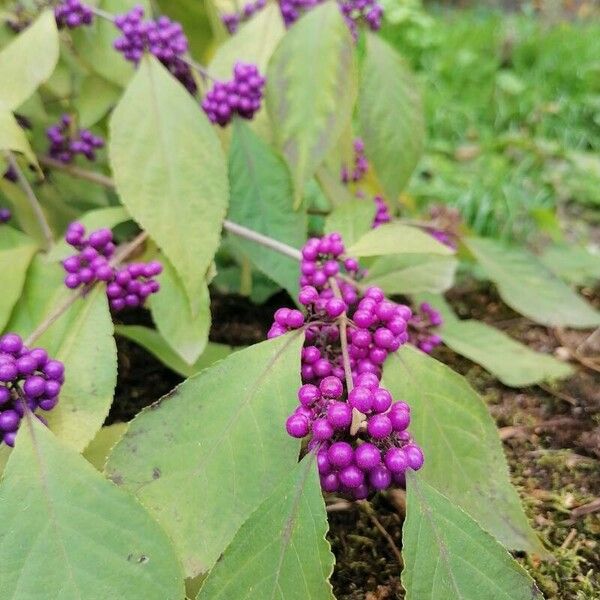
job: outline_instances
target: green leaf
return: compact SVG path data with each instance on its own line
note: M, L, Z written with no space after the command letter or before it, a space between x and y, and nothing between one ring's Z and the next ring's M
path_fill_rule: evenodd
M293 186L289 171L284 161L246 125L236 121L230 150L229 173L231 192L231 197L229 217L235 222L299 249L306 240L307 221L305 212L296 212L292 211ZM283 255L254 242L231 236L231 243L246 255L257 268L287 290L293 298L298 292L298 261Z
M0 112L13 111L26 101L35 91L39 85L50 77L57 63L59 54L59 40L53 10L45 10L35 21L0 52L0 79L3 83L0 89Z
M65 366L65 382L62 388L58 405L46 415L50 427L63 441L77 450L83 450L101 427L107 415L112 402L117 373L117 361L112 322L105 291L102 286L98 286L84 298L77 301L36 341L36 345L44 347L52 357L62 361ZM33 262L29 271L22 300L13 313L9 329L26 337L62 302L72 293L64 287L62 268L39 258Z
M201 354L206 346L211 323L210 302L209 290L206 281L200 291L199 304L199 309L196 315L192 315L183 284L168 260L162 259L163 273L157 278L161 286L160 293L153 295L149 300L153 320L162 337L179 356L189 365L194 364Z
M261 73L265 73L269 61L274 51L285 32L280 10L278 4L269 4L247 22L243 23L235 35L231 36L221 45L217 49L208 67L211 74L218 79L226 80L231 78L234 65L239 61L255 64Z
M162 525L173 540L183 561L187 577L209 570L225 549L241 525L297 463L299 444L285 432L284 421L296 403L295 392L300 383L298 365L302 336L292 334L262 343L236 353L188 380L152 407L145 410L130 423L128 431L109 458L106 470L111 479L134 493Z
M359 130L364 141L366 154L377 175L379 181L391 200L395 200L408 181L423 151L425 134L423 110L417 84L413 76L399 54L376 34L367 33L367 53L361 68L361 78L358 107Z
M88 233L100 228L107 228L111 229L118 225L127 221L131 218L125 209L121 206L102 208L91 210L83 214L77 219L86 229ZM47 254L47 260L53 262L58 262L63 260L69 256L74 254L75 250L62 237L51 249Z
M10 317L13 308L20 297L25 281L27 270L36 251L36 245L28 238L7 225L2 225L0 232L0 272L10 275L3 280L0 296L0 332L3 330Z
M121 92L120 88L107 80L95 74L91 74L84 79L77 100L77 107L79 115L79 126L88 128L94 125L104 117L117 102Z
M80 27L70 32L77 53L81 60L102 77L106 80L120 87L124 87L131 78L134 72L133 64L125 60L123 56L114 49L113 44L116 38L121 35L120 30L111 22L105 19L96 17L92 26ZM115 15L126 13L137 4L143 6L148 17L152 14L149 0L100 0L97 4L98 8Z
M64 446L36 419L26 417L18 435L15 448L7 465L0 489L0 573L3 597L8 600L28 600L34 598L53 600L80 600L84 598L126 598L130 600L179 600L184 594L183 575L171 542L160 528L134 499L108 482L82 457Z
M0 112L0 150L12 150L23 154L31 164L39 167L36 156L33 152L23 129L20 127L12 113L8 112Z
M573 368L551 356L533 350L514 340L504 333L482 322L474 320L459 320L441 297L432 297L428 295L420 299L427 301L442 312L444 319L443 325L438 331L445 344L456 352L481 365L506 385L512 387L524 387L547 380L564 378L573 374Z
M376 210L375 204L369 199L353 199L337 205L325 220L325 233L338 232L341 234L346 246L350 246L356 242L371 229Z
M201 308L206 273L220 241L221 227L228 201L228 189L225 159L215 132L195 100L154 58L145 57L111 118L109 151L117 190L130 213L157 243L176 270L186 290L194 317Z
M534 581L526 572L494 538L477 524L471 517L416 475L412 474L407 479L407 515L403 528L403 551L405 566L402 576L402 582L407 594L407 600L447 600L451 599L472 600L492 599L497 600L544 600Z
M396 222L391 222L369 231L364 235L348 249L348 254L352 256L378 256L392 254L396 255L405 253L422 254L426 253L442 255L449 255L454 254L452 250L418 228L409 226Z
M19 185L0 177L0 189L3 199L7 200L14 216L10 221L13 222L42 248L46 243L44 233L36 216L25 194Z
M356 72L353 42L347 27L335 2L327 2L303 16L286 34L272 56L267 73L266 97L267 107L273 126L276 140L291 168L295 189L295 209L300 205L304 183L309 180L337 142L350 120L356 96Z
M192 365L187 364L169 345L156 330L141 326L131 325L132 326L119 325L115 326L115 333L136 343L149 352L169 368L184 377L190 377L216 362L225 358L237 349L228 345L209 342L198 360Z
M411 433L423 449L426 459L420 478L433 486L463 509L483 527L509 548L544 553L543 548L525 517L518 494L510 482L507 465L495 424L482 400L462 377L443 364L415 349L405 346L386 364L384 375L386 385L394 397L408 402L412 409Z
M128 424L119 422L108 426L103 427L99 430L94 438L84 450L83 455L98 471L102 472L108 456L111 450L122 437L127 429Z
M305 600L314 598L319 600L334 599L328 579L333 570L334 558L325 537L328 526L325 508L313 454L309 454L292 471L276 489L245 522L201 588L196 600L247 600L254 599Z
M596 311L567 285L546 268L536 257L525 249L507 245L491 239L468 237L463 240L487 275L496 285L503 300L512 308L535 322L550 326L564 326L576 328L586 328L600 325L600 312Z
M365 284L381 287L386 294L413 294L425 292L441 292L450 288L454 282L454 278L458 262L454 257L429 254L401 254L384 256L375 260L368 270L367 276L364 280Z
M587 285L595 285L600 279L600 255L589 252L584 247L561 245L555 245L547 248L541 256L540 259L543 264L560 278L574 285L582 286Z

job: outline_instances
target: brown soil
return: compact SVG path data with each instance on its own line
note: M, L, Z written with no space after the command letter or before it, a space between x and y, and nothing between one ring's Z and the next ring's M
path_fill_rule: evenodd
M502 385L479 366L441 346L435 356L465 376L484 398L498 424L510 465L513 481L519 490L534 526L556 556L556 561L543 563L526 557L517 557L536 579L548 600L597 600L600 595L600 512L578 516L579 508L600 497L600 374L578 363L576 376L555 386L533 387L515 390ZM400 582L401 566L394 549L381 531L382 526L400 550L404 499L401 491L376 497L371 502L372 512L356 504L337 502L335 498L328 498L330 525L329 538L338 563L332 581L337 600L396 600L404 597ZM502 303L492 289L484 285L472 285L453 292L449 300L460 317L481 319L498 327L532 348L564 357L585 340L590 332L563 332L539 326L513 312ZM119 378L116 397L108 422L130 419L142 408L173 388L181 379L138 347L124 340L118 340L119 358ZM212 306L213 318L212 340L235 345L256 343L264 339L275 308L287 303L285 297L275 298L260 308L240 297L215 295ZM141 312L127 316L129 322L150 324L149 313ZM583 290L594 303L600 303L600 293Z

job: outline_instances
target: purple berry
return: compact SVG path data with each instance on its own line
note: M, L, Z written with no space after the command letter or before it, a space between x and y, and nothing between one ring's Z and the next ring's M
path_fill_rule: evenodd
M378 414L368 418L367 429L370 436L376 439L382 439L387 437L392 431L392 424L388 416L379 414Z
M286 429L288 433L291 437L298 438L303 438L308 434L309 430L309 423L307 419L303 416L297 414L293 414L287 419L286 424Z
M374 445L370 443L363 443L356 448L355 453L355 462L358 467L366 471L374 468L381 464L381 454L378 448Z
M352 410L350 406L343 402L333 402L328 406L327 413L327 419L334 429L343 429L349 426L352 421Z
M334 442L329 448L327 452L327 457L330 463L336 467L341 468L349 466L352 462L354 454L352 447L346 442Z
M339 480L345 487L350 488L356 488L363 484L364 480L364 472L355 465L350 465L341 470L339 474Z

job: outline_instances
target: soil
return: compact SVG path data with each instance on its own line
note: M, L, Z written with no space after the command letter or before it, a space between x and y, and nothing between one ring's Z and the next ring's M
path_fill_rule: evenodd
M532 348L572 361L577 373L568 380L555 385L513 389L503 385L477 365L442 346L433 355L465 376L486 401L498 425L509 462L513 482L519 491L533 526L556 557L554 561L544 562L525 556L516 556L535 579L548 600L597 600L600 596L600 511L591 512L600 495L600 373L591 368L583 353L585 365L573 359L573 351L589 337L590 333L549 329L535 324L506 307L492 288L484 284L471 284L453 290L448 299L460 317L480 319L494 325ZM394 600L404 598L399 576L401 571L398 554L401 549L401 532L404 513L404 492L400 490L376 496L368 505L353 504L327 497L330 525L329 539L337 562L332 582L337 600ZM140 409L169 391L182 379L136 345L119 338L119 378L115 401L108 422L131 419ZM255 343L264 340L275 308L286 304L286 297L274 297L264 306L255 306L242 297L215 295L212 301L213 321L210 340L235 345ZM140 311L127 317L128 322L151 324L148 313ZM600 290L582 290L595 305L600 304ZM590 355L600 356L600 349L588 341Z

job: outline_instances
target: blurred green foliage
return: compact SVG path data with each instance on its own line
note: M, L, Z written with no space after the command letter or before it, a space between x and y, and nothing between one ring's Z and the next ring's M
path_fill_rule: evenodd
M563 237L556 216L558 209L568 230L580 227L582 222L600 222L600 20L570 21L548 24L534 15L522 13L503 13L486 9L451 10L430 8L425 12L417 0L387 0L387 13L391 21L384 33L421 75L426 102L428 137L426 153L407 190L420 208L429 203L444 202L459 207L466 222L479 234L528 240L533 232L541 230L554 239Z

